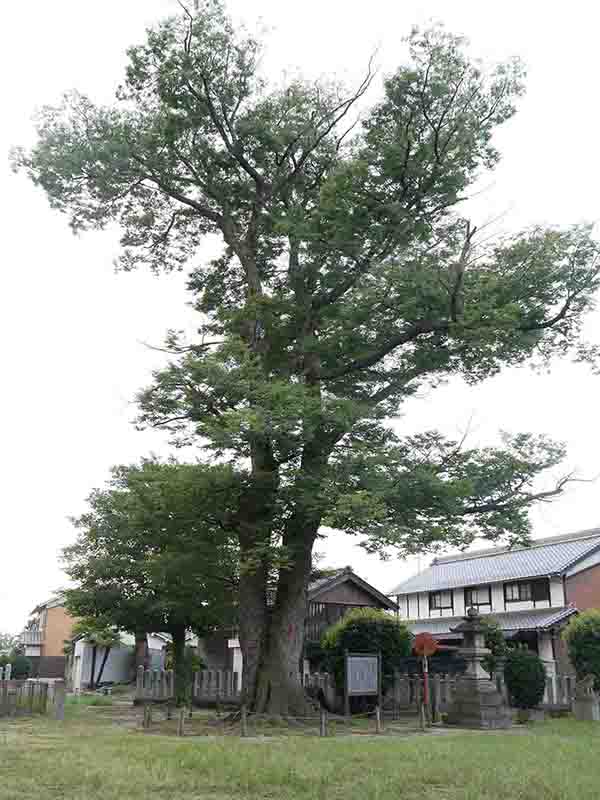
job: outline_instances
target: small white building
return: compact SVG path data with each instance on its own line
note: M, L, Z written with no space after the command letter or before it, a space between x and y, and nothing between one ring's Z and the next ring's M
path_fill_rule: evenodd
M122 643L120 647L110 649L101 678L101 684L120 684L132 682L135 678L135 638L130 634L124 632L121 636ZM91 673L93 658L93 645L82 638L74 642L73 652L69 664L68 684L73 691L78 691L88 688L91 682ZM162 669L164 666L166 646L171 638L164 634L148 634L148 649L151 669ZM105 649L98 646L96 650L95 673L97 678L105 653Z

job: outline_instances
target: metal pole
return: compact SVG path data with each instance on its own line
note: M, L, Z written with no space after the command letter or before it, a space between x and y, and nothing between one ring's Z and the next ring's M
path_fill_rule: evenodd
M241 707L241 736L245 738L248 734L247 721L247 709L245 703Z
M379 705L377 705L375 710L376 726L376 733L378 734L382 734L381 709Z

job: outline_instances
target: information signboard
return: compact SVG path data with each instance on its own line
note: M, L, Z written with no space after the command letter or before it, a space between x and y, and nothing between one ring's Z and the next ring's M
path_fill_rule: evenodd
M378 655L348 654L346 660L346 669L347 691L348 695L354 696L359 695L379 695L379 659Z

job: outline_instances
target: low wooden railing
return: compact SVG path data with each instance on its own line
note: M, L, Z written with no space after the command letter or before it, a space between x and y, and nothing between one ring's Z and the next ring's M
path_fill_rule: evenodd
M48 681L3 679L0 675L0 717L9 717L43 715L51 715L56 719L60 720L64 719L65 698L65 686L64 681Z
M236 672L221 670L206 670L194 673L192 681L192 702L199 705L217 703L239 703L241 696L241 675ZM423 696L423 676L396 672L392 687L385 693L384 706L395 710L411 712L418 709ZM136 701L163 702L174 698L174 678L172 670L145 670L141 666L137 672L136 691ZM458 675L432 673L429 680L431 707L438 713L445 713L452 706ZM571 708L575 689L575 677L571 675L548 675L543 705ZM336 702L336 687L332 676L328 673L308 673L302 676L302 682L305 688L311 690L322 690L327 701L332 705ZM509 705L509 698L503 676L499 674L496 678L497 687Z

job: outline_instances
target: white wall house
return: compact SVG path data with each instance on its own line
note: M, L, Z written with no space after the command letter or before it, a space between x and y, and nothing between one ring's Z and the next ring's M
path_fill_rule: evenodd
M469 607L475 607L481 615L492 614L508 638L522 640L538 652L551 671L559 657L558 629L578 610L570 601L569 586L575 575L585 573L589 580L598 580L598 571L591 569L600 563L600 528L573 534L537 540L530 547L508 548L495 548L434 559L429 568L398 585L390 594L396 598L400 618L406 620L414 633L429 632L441 641L451 641L461 637L453 632Z
M101 677L101 683L127 683L134 680L135 640L133 636L122 632L121 637L122 646L117 648L111 648ZM74 645L73 654L70 660L70 686L73 691L79 691L88 688L91 682L91 673L93 657L93 645L83 639L79 639ZM151 669L160 669L164 667L165 659L165 649L170 639L166 634L148 634L148 650ZM106 650L98 646L96 654L95 671L96 680Z

